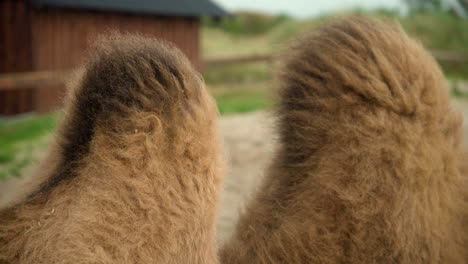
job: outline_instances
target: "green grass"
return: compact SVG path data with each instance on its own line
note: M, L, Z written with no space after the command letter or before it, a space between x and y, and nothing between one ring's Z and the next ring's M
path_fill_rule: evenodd
M334 16L325 16L313 19L299 20L274 16L245 13L241 16L218 25L206 20L202 29L202 51L204 59L221 58L228 58L252 55L270 54L281 52L287 46L289 41L308 31L320 23ZM254 63L218 67L207 70L203 73L206 83L216 100L221 114L225 115L267 109L272 105L273 85L271 65L267 63ZM0 121L0 179L20 175L39 157L38 152L42 153L50 142L50 136L55 128L59 117L58 113L44 116L33 116L13 121ZM423 13L416 13L408 17L402 18L395 13L383 11L367 12L358 10L352 12L361 15L383 17L399 20L405 29L411 36L420 40L427 48L468 53L468 20L459 19L449 14L435 11ZM441 64L446 74L452 81L459 80L468 79L468 63L445 63ZM452 95L456 98L467 100L468 94L462 90L452 89Z
M47 145L49 137L56 125L58 117L57 113L48 115L42 116L32 116L16 120L0 121L0 179L11 177L20 176L27 167L35 161L37 151L44 149Z
M216 100L220 113L224 115L236 113L242 113L269 108L273 103L271 89L272 83L268 81L266 82L258 82L253 86L249 83L240 85L236 84L232 84L210 87L211 92Z
M33 116L15 120L4 120L0 121L0 149L4 149L4 148L23 140L32 140L36 139L53 130L57 121L57 114L49 114L51 115L37 116Z
M215 68L207 69L203 74L205 81L208 85L231 84L240 84L260 82L272 79L270 67L268 64L269 63L261 62L259 63L238 64L221 66Z
M263 15L251 13L241 14L237 20L242 21L242 27L254 26L251 21L262 21L262 30L254 30L257 34L253 34L246 29L238 29L234 34L231 30L227 29L225 24L213 25L215 24L206 25L202 28L203 48L203 58L217 58L243 56L257 54L268 54L280 52L286 47L291 40L310 30L318 24L344 14L330 15L309 19L301 20ZM430 49L457 52L468 54L468 19L459 18L449 13L434 10L425 12L414 13L407 17L401 17L396 13L389 10L378 10L374 11L352 10L347 14L384 18L399 21L410 36L422 42L424 46ZM440 62L446 76L468 79L468 62Z
M40 158L48 146L59 119L59 114L50 114L42 116L30 116L16 120L0 121L0 180L23 175L27 169ZM237 83L229 84L215 85L212 92L217 102L221 114L242 113L266 108L270 106L271 102L265 89L264 88L268 85L257 81L264 80L265 71L246 78L245 85L240 87ZM216 71L212 73L213 83L217 83L221 82L218 75L224 75L223 70L218 70L222 73ZM254 78L257 85L249 86ZM243 75L241 69L239 74Z
M59 114L51 114L42 116L30 116L23 118L5 121L0 119L0 180L23 175L27 169L40 158L48 146L59 119ZM258 77L256 73L251 77L247 78L244 85L240 87L237 83L229 84L215 85L212 92L217 102L221 114L242 113L266 108L270 106L271 102L265 89L269 84L258 82L260 80L264 80L264 72L258 74L263 77ZM214 83L220 82L220 77L212 77ZM257 85L249 86L253 77ZM212 76L222 75L226 73L218 73L215 71Z

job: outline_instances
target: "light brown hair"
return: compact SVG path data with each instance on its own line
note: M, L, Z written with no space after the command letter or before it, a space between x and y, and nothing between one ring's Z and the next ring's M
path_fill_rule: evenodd
M224 263L464 263L467 249L463 212L467 211L465 196L467 192L466 177L458 171L462 118L449 103L448 88L437 64L421 45L409 38L398 26L358 17L335 20L318 28L295 43L285 55L281 75L280 103L277 110L280 145L262 187L239 221L234 237L220 253Z
M140 37L127 35L119 36L114 35L98 41L92 49L92 55L87 63L83 74L70 91L65 117L57 135L57 144L51 151L49 159L55 160L47 174L34 182L33 190L25 200L0 212L0 262L19 263L182 263L189 259L191 263L215 263L217 259L214 228L221 167L220 163L216 105L205 89L202 79L181 52L168 43Z
M465 156L461 155L462 117L451 105L443 75L432 57L397 26L359 17L350 17L323 25L301 38L284 54L280 76L280 99L276 110L280 143L262 186L241 217L231 240L218 253L214 227L222 167L217 128L217 110L200 77L180 51L166 43L136 36L110 36L97 42L82 73L70 90L65 116L57 135L57 140L41 169L24 187L19 198L0 211L0 262L11 263L352 263L467 263L468 195Z

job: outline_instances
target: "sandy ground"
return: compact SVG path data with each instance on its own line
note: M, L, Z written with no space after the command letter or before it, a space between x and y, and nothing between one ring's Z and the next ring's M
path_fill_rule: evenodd
M240 212L243 208L246 201L253 193L262 179L264 170L271 158L276 142L273 128L274 120L272 116L266 112L254 112L248 114L229 116L223 117L220 122L221 130L224 140L224 152L226 163L226 170L218 223L218 241L223 242L230 236Z
M228 239L232 232L239 215L248 200L253 194L258 187L263 177L264 171L271 159L276 145L276 135L274 127L274 117L268 112L261 111L244 114L227 116L223 116L220 121L221 132L224 140L224 154L226 165L223 190L218 218L218 241L222 243ZM465 147L468 148L468 101L456 101L455 104L462 112L466 121L464 124L465 136ZM0 188L0 204L8 192ZM39 158L44 155L37 155ZM3 185L8 188L9 185Z
M226 241L232 233L239 215L248 200L252 196L262 179L265 167L267 167L273 154L276 142L275 130L273 126L274 122L274 118L266 112L255 112L253 113L223 117L221 120L221 132L224 138L225 155L227 166L224 181L224 188L220 208L220 212L218 222L218 241L222 243ZM464 123L465 139L465 148L468 148L468 101L455 101L456 107L462 112L466 121Z

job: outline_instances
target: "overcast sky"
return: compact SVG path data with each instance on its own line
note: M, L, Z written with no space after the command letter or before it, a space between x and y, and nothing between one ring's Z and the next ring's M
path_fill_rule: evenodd
M273 13L284 13L299 17L307 17L314 16L329 12L359 7L369 9L384 7L400 9L404 8L403 0L212 0L218 3L223 7L230 11L242 9L243 10L252 10Z

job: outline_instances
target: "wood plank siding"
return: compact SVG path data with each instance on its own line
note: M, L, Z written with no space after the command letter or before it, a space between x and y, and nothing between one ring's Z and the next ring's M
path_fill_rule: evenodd
M33 69L32 65L31 32L31 10L26 2L21 0L15 1L4 1L0 0L0 73L11 73L29 71ZM4 91L0 92L0 114L11 115L17 113L28 112L34 110L33 95L32 88L19 91Z
M125 13L64 9L35 9L31 7L23 0L0 0L0 53L0 73L6 73L26 71L38 71L65 70L73 68L82 63L85 57L87 48L97 35L111 31L137 33L162 39L172 42L184 52L196 67L201 67L199 40L199 19L194 17L179 17L129 14ZM64 86L45 86L23 91L0 91L0 115L9 115L33 110L41 112L48 111L58 106L64 97ZM28 107L24 108L19 107L20 101L25 104L25 97L29 98Z

